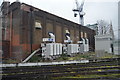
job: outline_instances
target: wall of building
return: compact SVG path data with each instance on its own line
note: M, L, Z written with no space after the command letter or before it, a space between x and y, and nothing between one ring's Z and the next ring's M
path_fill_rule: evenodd
M22 60L30 54L31 48L30 49L31 35L31 31L32 33L32 49L33 51L39 48L43 38L47 38L49 37L48 32L53 32L55 34L56 38L56 42L59 43L64 43L65 38L66 40L65 34L65 30L69 30L71 35L70 36L73 41L73 43L77 43L77 41L79 41L81 37L81 32L83 32L83 37L86 37L90 40L89 43L91 48L94 50L94 36L95 32L92 30L84 26L82 26L78 24L74 23L70 21L57 16L44 11L36 8L32 6L23 3L15 2L9 6L8 18L7 35L7 40L10 41L10 50L9 57L12 58L20 60ZM35 22L37 22L41 23L42 28L39 28L39 29L35 27ZM34 9L33 10L32 12L32 16L31 18L31 13L30 8ZM32 32L31 29L31 24L32 26ZM85 35L86 33L86 36Z

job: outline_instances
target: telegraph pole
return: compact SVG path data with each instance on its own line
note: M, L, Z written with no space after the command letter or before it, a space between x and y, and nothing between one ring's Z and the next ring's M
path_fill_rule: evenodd
M78 17L76 16L79 15L80 23L83 27L84 25L84 18L85 12L83 12L84 0L80 3L82 4L80 6L77 0L76 1L76 9L73 9L74 15L74 17ZM79 27L80 33L81 36L81 27ZM78 13L78 14L77 15L77 13ZM81 41L81 38L80 39Z

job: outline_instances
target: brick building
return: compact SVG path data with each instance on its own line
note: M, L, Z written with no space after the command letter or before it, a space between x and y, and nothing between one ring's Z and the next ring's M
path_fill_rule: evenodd
M19 60L23 60L25 57L29 55L31 50L31 45L30 45L32 42L32 51L33 51L39 48L43 38L45 38L49 37L48 32L53 32L55 35L57 44L58 43L64 43L65 37L65 30L69 30L71 35L70 36L73 41L73 43L77 43L77 41L79 41L81 37L87 37L89 40L90 47L93 51L94 49L94 37L95 33L94 30L92 30L84 26L82 26L78 24L68 20L55 15L42 10L34 7L30 5L23 3L18 2L14 2L10 4L10 2L3 2L1 6L2 20L2 41L3 57L6 58L10 58Z

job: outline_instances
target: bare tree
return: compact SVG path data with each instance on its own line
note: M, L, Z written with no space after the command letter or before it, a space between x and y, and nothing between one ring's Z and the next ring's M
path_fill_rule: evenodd
M98 20L97 23L98 31L98 35L104 35L109 34L114 35L113 29L112 26L112 22L109 23L104 20Z

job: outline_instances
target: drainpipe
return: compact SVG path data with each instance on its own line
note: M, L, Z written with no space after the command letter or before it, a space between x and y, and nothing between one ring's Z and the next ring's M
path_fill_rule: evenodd
M12 12L10 12L10 53L9 57L13 56L12 55L12 40L13 32L12 21L13 17L12 19Z
M33 8L30 8L30 49L31 51L30 51L32 54L32 49L33 39Z

